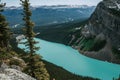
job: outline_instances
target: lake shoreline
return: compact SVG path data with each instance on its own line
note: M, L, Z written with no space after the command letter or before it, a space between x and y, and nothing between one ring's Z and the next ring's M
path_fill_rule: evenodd
M72 47L57 43L55 43L43 40L36 38L35 39L35 40L41 42L35 46L39 46L41 47L40 51L37 52L38 54L39 52L42 57L43 55L43 59L49 61L49 62L57 65L62 67L67 70L78 75L87 76L89 76L99 78L103 80L112 80L113 77L115 77L115 78L119 76L120 72L119 70L120 70L120 65L110 63L102 61L87 57L81 54L81 56L79 52L79 51L72 48ZM23 45L19 45L20 48L24 48L24 46ZM72 66L75 65L77 66ZM118 69L116 69L117 67ZM111 70L113 71L110 71ZM105 74L102 74L103 73Z
M114 57L113 59L115 60L111 61L103 58L103 56L99 56L98 52L99 53L100 52L90 51L85 51L81 50L78 46L71 46L72 48L76 50L81 54L87 57L98 60L105 62L107 62L120 65L120 61L117 61ZM111 55L112 55L112 54L111 53Z

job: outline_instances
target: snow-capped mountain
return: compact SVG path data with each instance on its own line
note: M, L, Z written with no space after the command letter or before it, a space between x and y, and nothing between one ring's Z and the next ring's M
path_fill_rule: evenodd
M90 16L93 12L95 8L95 6L79 5L54 5L50 6L32 6L30 7L32 11L33 15L32 13L32 19L36 24L38 26L53 24L62 23L68 22L76 20L83 20L90 17ZM18 7L13 6L9 7L6 7L4 13L4 14L7 18L7 19L11 24L9 25L13 26L17 24L22 24L22 17L21 12L22 14L22 7Z
M49 8L53 9L66 8L84 8L95 7L93 6L81 5L53 5L51 6L35 6L37 7L41 7L46 8L50 9Z
M94 6L82 5L49 5L51 6L47 5L44 5L40 6L31 6L31 9L40 8L40 7L43 8L57 8L55 9L60 8L83 8L96 7ZM5 7L5 9L22 9L22 7L21 6L17 7L19 6L12 6L8 7Z

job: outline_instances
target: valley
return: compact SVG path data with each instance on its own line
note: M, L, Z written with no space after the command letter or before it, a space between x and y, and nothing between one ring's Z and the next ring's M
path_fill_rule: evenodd
M50 5L34 6L30 6L29 0L22 1L22 6L15 6L5 7L3 11L2 8L4 5L0 4L0 25L1 29L0 34L1 46L0 44L1 61L0 59L1 68L2 70L2 66L5 62L5 68L6 70L6 65L10 65L10 69L13 65L18 69L36 79L40 80L43 78L46 80L119 80L120 78L120 27L120 0L104 0L100 2L97 6L79 5Z
M34 29L35 32L38 33L40 32L40 34L36 36L38 38L53 42L60 43L71 46L72 47L76 49L81 53L86 56L100 60L111 62L119 64L120 60L120 59L115 57L117 55L115 54L114 56L114 52L113 53L111 49L112 47L110 39L106 39L104 35L108 33L100 33L103 31L97 31L95 30L97 34L98 35L94 34L96 35L93 34L94 30L93 30L92 34L91 32L89 28L88 28L95 20L92 21L93 17L96 15L95 12L91 15L91 18L89 14L89 17L82 19L80 18L73 21L69 21L64 23L58 23L46 25L40 26L36 26ZM13 28L14 33L19 34L21 34L21 31L18 31L22 29L17 28ZM97 8L103 3L101 2L97 7L95 11L99 9ZM114 48L113 51L114 51L118 53L120 52ZM101 27L99 30L102 29ZM118 56L119 58L119 53ZM97 33L99 32L99 34ZM89 23L90 22L92 23ZM99 24L98 25L99 27ZM19 32L16 32L17 31Z
M39 42L40 43L35 46L41 46L41 48L38 52L37 50L37 54L39 54L43 57L42 59L52 63L61 67L75 74L79 75L92 77L98 79L96 78L103 80L112 80L112 78L116 78L120 75L118 75L120 71L120 65L115 64L101 61L86 57L81 54L76 50L69 46L64 45L62 44L54 43L40 39L35 38L35 40ZM25 49L25 46L21 44L19 44L18 47L22 49ZM25 42L25 40L22 40L22 42Z

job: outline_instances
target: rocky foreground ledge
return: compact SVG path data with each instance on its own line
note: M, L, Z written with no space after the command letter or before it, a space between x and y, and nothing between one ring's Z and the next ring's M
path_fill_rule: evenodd
M28 75L16 69L9 68L6 64L3 64L0 68L0 80L37 80Z
M37 80L35 79L24 73L23 73L20 71L13 69L10 68L6 69L2 72L0 72L0 80Z

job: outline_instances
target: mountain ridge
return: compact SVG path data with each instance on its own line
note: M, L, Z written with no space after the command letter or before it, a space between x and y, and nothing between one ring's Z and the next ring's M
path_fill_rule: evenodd
M55 7L56 8L82 8L95 7L95 6L82 5L37 5L39 6L35 5L37 6L31 6L31 8L40 8L38 7L47 8L45 7L51 8ZM21 9L22 9L22 6L8 6L10 7L5 7L5 9L18 9L16 8Z
M120 6L120 1L118 0L102 0L104 1L100 2L91 16L86 24L78 31L71 32L70 36L65 39L67 42L68 40L67 44L72 46L80 51L80 53L81 53L89 57L90 57L101 60L106 61L117 63L120 63L120 31L120 18L119 20L120 14L120 10L118 6L119 4Z
M96 7L81 8L75 8L77 7L71 8L66 8L66 5L64 8L63 6L59 6L60 8L52 6L48 7L44 6L40 7L30 7L32 8L31 10L33 14L32 17L31 17L34 22L35 22L36 26L47 25L48 23L48 25L50 24L63 23L76 20L81 19L81 21L82 21L87 18L90 17L90 16L94 10L95 8ZM22 24L22 20L21 16L22 18L21 12L22 14L22 7L17 7L19 8L13 7L9 7L11 8L6 8L3 14L5 15L7 19L10 23L10 26L13 26L17 24ZM84 14L85 13L87 14Z

